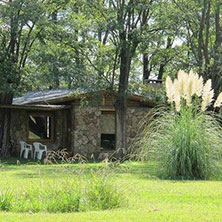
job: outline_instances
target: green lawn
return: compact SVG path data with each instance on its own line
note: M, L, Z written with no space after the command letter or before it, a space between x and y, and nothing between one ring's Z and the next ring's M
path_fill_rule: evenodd
M0 221L5 222L64 222L84 222L88 221L103 222L118 222L116 221L126 222L130 221L135 222L158 222L173 221L178 222L187 221L201 222L206 221L213 222L222 221L222 181L218 180L206 181L171 181L158 179L155 174L156 166L154 163L142 163L130 162L122 165L113 175L114 179L120 188L123 196L128 200L126 204L120 208L113 210L84 212L76 213L28 213L0 212ZM44 181L57 182L61 180L73 177L77 178L75 174L79 172L83 167L89 170L96 167L99 167L103 164L88 164L82 165L78 164L70 165L53 165L47 166L28 163L19 166L11 164L3 164L0 170L0 190L11 189L19 191L31 186L37 186Z

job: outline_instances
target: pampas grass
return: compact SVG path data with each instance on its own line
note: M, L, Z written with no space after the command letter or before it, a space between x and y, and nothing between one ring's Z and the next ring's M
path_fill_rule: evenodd
M167 107L163 107L155 111L153 121L146 128L143 135L138 144L140 156L145 159L154 158L158 160L160 164L159 168L163 176L170 179L207 179L217 172L217 161L221 158L222 144L221 146L222 136L222 129L217 120L219 117L216 118L214 113L206 112L207 107L212 104L213 98L213 91L211 87L211 80L208 80L204 85L203 79L191 70L188 74L181 70L178 74L178 79L175 79L172 84L168 76L166 87L168 101L171 105L171 108ZM221 93L215 103L217 107L222 103L222 96ZM173 92L170 95L169 91ZM170 85L171 89L168 88Z
M152 122L151 126L146 128L143 139L140 142L140 152L145 160L146 159L150 158L152 154L155 159L157 159L160 164L159 168L163 177L171 179L207 179L212 175L217 174L217 162L221 156L221 152L222 130L213 116L201 113L194 113L192 109L181 110L180 114L172 112L163 109L158 111L158 117Z

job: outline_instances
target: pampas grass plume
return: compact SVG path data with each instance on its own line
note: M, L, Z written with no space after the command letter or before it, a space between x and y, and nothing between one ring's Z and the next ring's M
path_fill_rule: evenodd
M187 85L186 83L188 78L188 74L183 71L184 70L179 70L178 74L178 78L180 90L180 93L181 97L185 99L186 95L186 91Z
M210 79L208 80L207 81L203 88L202 99L201 110L203 111L207 110L206 109L211 103L213 99L214 94L214 90L211 90L211 88L212 84Z
M201 96L203 89L203 79L201 75L196 82L196 87L195 85L196 90L196 94L199 98Z
M168 102L171 103L175 102L175 108L178 113L181 109L181 101L183 98L186 102L186 105L190 107L192 106L192 101L194 98L193 96L195 95L199 97L202 97L201 110L205 111L208 106L212 103L214 95L214 90L212 90L212 83L210 79L204 84L203 78L196 73L191 69L189 73L184 72L183 70L179 70L177 77L173 82L169 76L166 79L166 94L168 98ZM218 107L222 105L222 92L218 97L214 105L214 107Z
M173 102L173 91L174 91L173 87L173 83L170 77L168 76L167 75L166 82L166 94L168 98L168 102L171 103Z
M218 96L214 104L214 108L219 107L222 105L222 91Z
M173 84L174 92L174 96L173 100L174 100L176 108L176 111L179 112L181 107L180 100L181 95L180 94L180 84L178 80L179 79L175 79Z
M192 70L189 72L188 83L187 92L186 92L188 97L189 94L189 96L193 96L194 94L195 89L194 85L195 75L193 71Z

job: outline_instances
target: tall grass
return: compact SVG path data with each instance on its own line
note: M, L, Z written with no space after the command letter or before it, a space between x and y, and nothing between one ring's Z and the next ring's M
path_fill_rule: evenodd
M207 107L212 103L213 97L213 91L211 88L211 82L209 79L204 86L203 79L191 71L189 74L180 71L177 80L176 78L173 83L169 77L166 83L166 90L168 98L168 102L171 103L171 107L167 107L159 109L155 112L152 123L146 127L143 135L138 144L139 149L138 151L140 155L146 159L148 157L158 159L160 163L160 167L162 175L170 179L207 179L214 174L217 173L217 162L221 159L222 147L222 129L219 123L221 118L219 116L215 116L215 113L206 111ZM215 102L214 107L219 107L222 103L222 95Z
M138 148L137 153L144 159L157 159L160 164L159 168L162 176L171 179L207 179L218 172L217 164L221 157L222 145L222 130L220 125L216 118L212 113L198 112L188 107L183 107L180 113L176 113L170 109L164 108L159 109L155 114L152 123L145 128L144 133L137 144Z
M42 178L40 183L34 183L28 186L25 186L13 192L9 191L0 193L0 211L29 212L35 213L40 212L60 213L85 211L96 210L102 210L116 208L122 205L124 198L118 187L112 178L112 169L103 166L102 169L94 169L93 171L83 170L82 169L74 175L74 171L64 167L64 176L58 180L58 178L49 180ZM79 168L85 168L83 166Z
M10 210L13 196L13 192L8 190L4 192L0 192L0 210L7 211L9 211Z
M40 185L36 184L28 187L22 192L17 193L12 200L12 205L11 210L17 212L32 212L34 213L42 211L53 212L62 212L60 213L69 212L75 212L79 210L80 188L81 187L77 187L77 183L72 180L68 181L70 182L62 183L54 182L53 184L46 181L43 181Z
M117 185L113 181L112 177L107 177L104 173L104 172L99 171L101 172L92 173L90 178L85 186L83 190L83 197L85 197L81 199L81 210L85 211L88 210L103 210L116 208L120 207L124 200Z

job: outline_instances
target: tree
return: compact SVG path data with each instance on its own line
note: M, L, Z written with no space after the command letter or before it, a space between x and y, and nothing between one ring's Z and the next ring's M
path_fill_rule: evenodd
M222 22L221 13L222 5L221 1L217 0L207 0L201 1L187 0L185 1L174 1L175 7L174 13L180 16L180 19L177 15L177 20L179 23L183 23L183 34L185 38L185 41L189 48L188 50L188 54L190 62L189 64L196 67L199 74L203 75L205 79L212 78L212 84L215 91L215 95L216 97L221 89L222 81L222 68L221 64L222 46Z
M41 34L44 30L44 26L50 22L53 12L64 6L65 2L62 1L57 4L53 1L39 0L35 1L29 0L10 0L6 1L0 1L0 46L1 50L0 57L1 62L0 65L1 80L0 97L0 105L10 105L12 102L13 95L20 85L25 71L25 66L28 61L29 63L29 55L32 48L37 39L41 38ZM10 124L10 110L0 108L0 156L5 156L9 154L10 140L9 136Z
M127 106L126 102L130 73L133 60L136 54L137 47L142 43L144 33L151 33L156 32L162 28L154 26L156 25L149 25L149 21L155 20L152 16L153 7L161 7L160 1L148 0L142 0L138 1L132 0L117 0L101 1L97 1L89 1L85 2L90 12L89 18L93 16L94 20L99 22L93 24L94 29L91 28L87 30L88 39L93 36L97 36L99 42L94 42L93 46L90 45L88 48L97 48L96 52L91 55L88 52L86 56L90 65L92 65L100 77L105 79L110 85L112 91L115 88L114 79L117 79L118 97L115 103L116 115L116 130L117 142L116 147L119 148L126 149L126 118ZM105 56L99 53L98 49L109 49L111 50L109 54L112 59L108 63L104 61ZM108 64L112 71L110 76L104 67L104 64Z
M118 61L119 65L118 92L118 97L115 103L116 115L116 130L117 142L116 147L119 148L126 149L126 119L127 105L126 100L131 67L133 59L136 54L137 49L142 40L142 35L146 32L152 33L158 29L158 28L151 29L148 25L148 20L152 18L151 9L159 2L152 0L111 0L107 1L89 1L89 4L98 12L99 16L104 20L105 26L102 36L106 37L107 41L114 46L116 50L115 50L117 59L114 61ZM115 67L113 72L116 76L116 63L114 63Z

